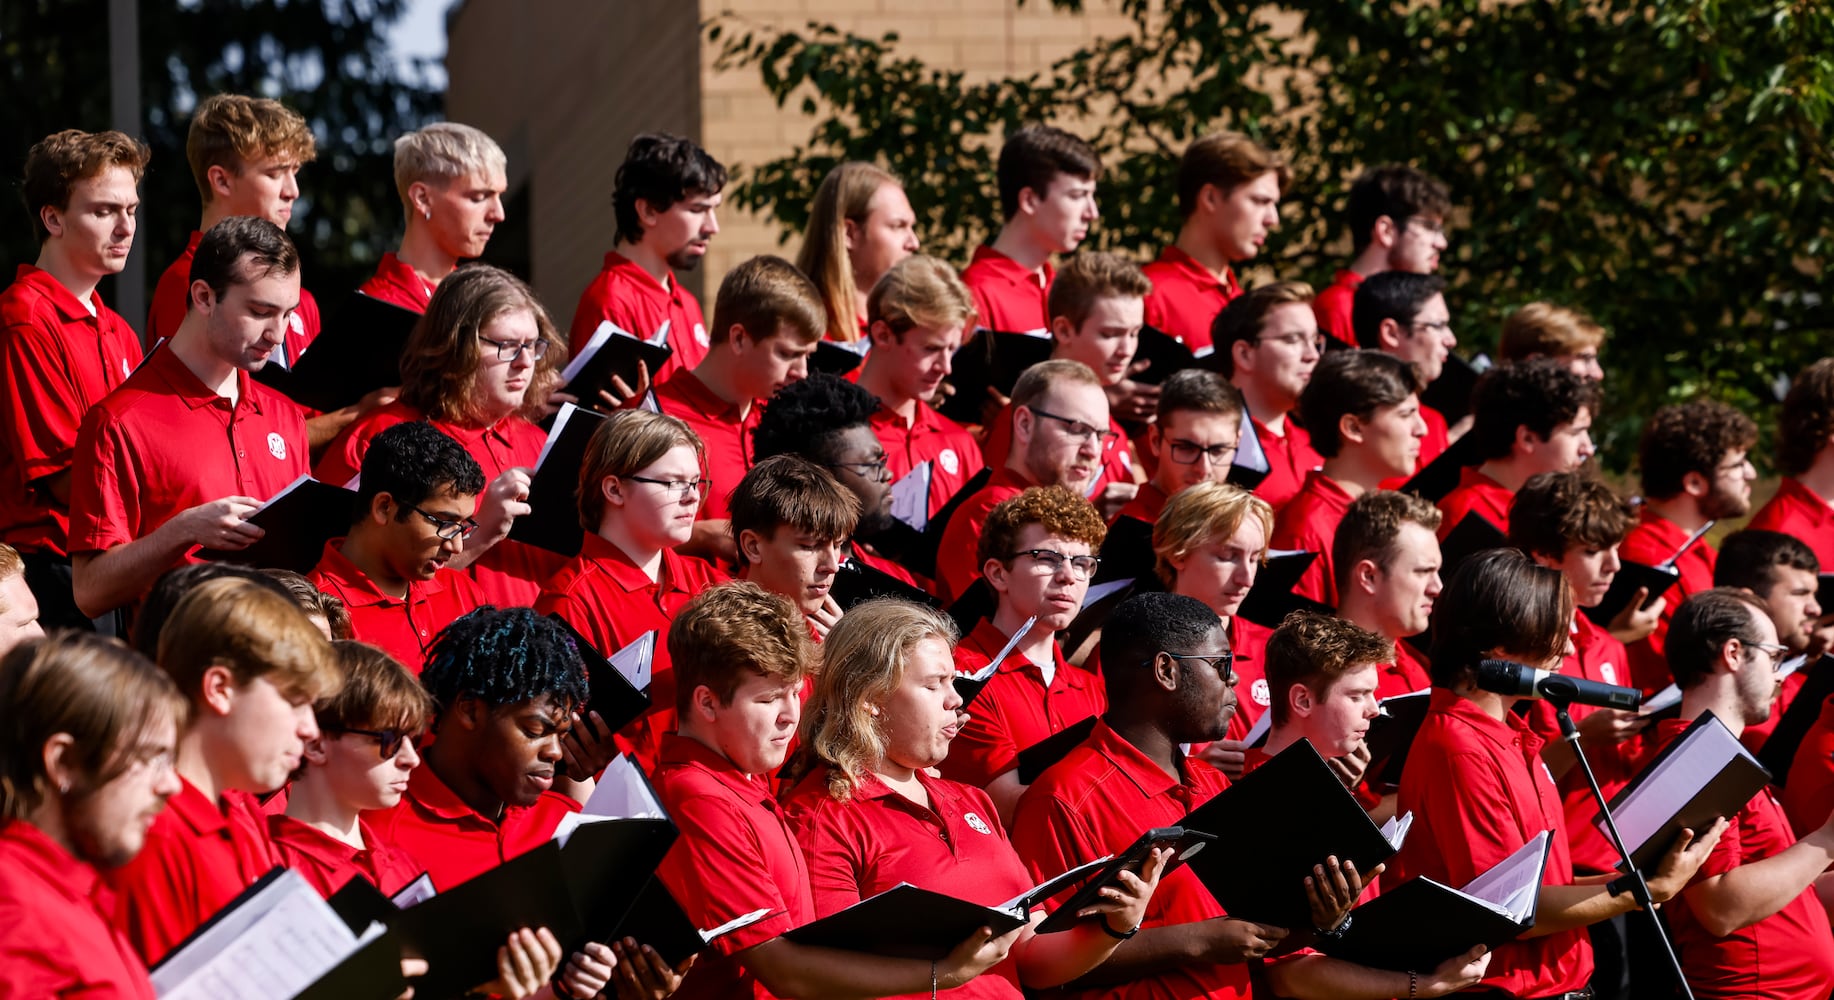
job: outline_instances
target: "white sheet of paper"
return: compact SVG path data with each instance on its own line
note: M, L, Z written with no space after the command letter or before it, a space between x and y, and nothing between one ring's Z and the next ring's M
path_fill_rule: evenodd
M1244 743L1248 746L1253 746L1270 731L1272 711L1263 711L1244 739Z
M649 340L649 343L656 346L661 346L666 345L671 326L671 320L665 319L655 333Z
M420 876L392 897L391 902L399 909L405 909L435 896L437 892L429 874L423 872Z
M1240 422L1238 447L1232 464L1260 472L1271 472L1271 465L1249 415L1244 410Z
M1400 850L1411 827L1414 815L1411 811L1396 817L1391 817L1381 828L1382 835L1396 851Z
M1724 725L1716 721L1694 731L1631 790L1613 811L1613 817L1626 847L1636 854L1667 822L1677 810L1710 782L1732 759L1748 753Z
M1473 898L1489 903L1519 922L1529 913L1540 888L1551 831L1543 831L1532 838L1513 854L1465 886L1461 891Z
M647 691L651 683L653 655L658 635L657 630L651 630L608 658L611 665L635 687L641 691Z
M1089 587L1081 604L1081 609L1087 609L1102 599L1137 582L1128 578L1099 584L1094 584Z
M1037 621L1037 616L1031 616L1015 632L992 660L969 677L972 681L984 681L991 677L1011 652L1025 637Z
M590 815L624 819L669 819L667 811L653 793L646 779L628 755L619 755L597 779L593 793L582 808L583 812Z
M892 517L921 532L926 528L929 517L929 497L933 474L933 461L923 461L890 487Z
M187 947L184 953L165 963L154 977L155 992L165 1000L259 1000L297 995L383 929L373 924L361 939L352 933L326 902L296 873L288 871L250 902Z

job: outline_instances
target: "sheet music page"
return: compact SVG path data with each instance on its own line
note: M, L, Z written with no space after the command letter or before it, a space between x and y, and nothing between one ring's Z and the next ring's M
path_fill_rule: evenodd
M359 948L360 942L315 891L294 873L288 873L306 891L282 890L270 908L228 940L208 949L207 959L194 972L155 990L166 1000L266 1000L297 995ZM372 925L364 940L381 931L380 925Z
M916 466L902 478L891 486L891 513L893 517L918 531L924 531L929 521L929 496L933 473L933 462L926 460Z
M392 897L391 902L399 909L405 909L431 898L436 895L436 889L429 874L423 872L420 876Z
M582 810L585 814L620 819L669 819L668 813L652 791L646 779L628 755L619 755L604 771Z
M1108 596L1134 584L1136 580L1124 579L1098 584L1093 584L1086 590L1085 597L1080 606L1083 609L1087 609Z
M1744 752L1738 741L1722 724L1711 724L1695 730L1641 780L1612 814L1626 847L1634 853L1640 850L1686 802L1709 783L1732 760Z
M635 687L641 691L647 691L651 683L654 648L657 641L657 630L651 630L608 658L611 665Z
M1461 891L1476 900L1487 903L1518 921L1524 919L1531 908L1540 888L1549 844L1550 831L1543 831L1510 856L1465 886Z
M1381 827L1381 834L1396 851L1400 850L1410 829L1415 815L1411 811L1396 817L1392 817Z

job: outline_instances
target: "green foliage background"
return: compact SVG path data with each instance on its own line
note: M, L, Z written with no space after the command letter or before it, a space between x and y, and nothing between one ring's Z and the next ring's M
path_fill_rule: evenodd
M754 67L771 94L815 119L807 142L785 158L742 166L739 204L768 213L788 235L802 231L810 195L828 170L845 159L877 160L904 178L929 250L961 261L998 220L992 168L1001 135L1025 121L1048 120L1090 138L1107 163L1095 244L1149 256L1176 233L1175 157L1189 139L1219 127L1245 131L1290 155L1296 174L1283 202L1283 225L1258 265L1323 286L1347 250L1342 210L1345 187L1365 165L1409 161L1448 182L1457 207L1444 263L1463 352L1493 351L1501 319L1519 304L1542 297L1586 309L1610 328L1608 410L1599 426L1609 467L1627 468L1641 420L1658 405L1706 391L1743 407L1767 426L1783 378L1827 351L1834 315L1822 289L1834 253L1828 218L1834 173L1827 132L1834 115L1834 7L1823 0L1451 0L1422 4L1374 0L1114 0L1131 20L1130 32L1098 41L1032 76L978 82L899 54L896 35L862 39L821 23L786 31L723 16L708 23L725 65ZM1059 10L1079 11L1082 0L1049 0Z

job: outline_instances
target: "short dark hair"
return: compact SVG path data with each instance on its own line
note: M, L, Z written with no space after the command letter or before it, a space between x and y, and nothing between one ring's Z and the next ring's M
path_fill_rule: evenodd
M1372 241L1375 222L1386 215L1398 229L1405 227L1408 220L1417 215L1437 216L1443 220L1450 209L1449 192L1444 184L1414 167L1402 164L1388 164L1367 170L1353 183L1348 193L1346 212L1353 243L1353 253L1360 253Z
M1665 653L1674 683L1683 690L1690 689L1711 675L1713 663L1728 640L1736 638L1746 645L1761 641L1756 621L1769 615L1768 606L1760 599L1740 590L1728 587L1714 587L1688 596L1677 608L1671 620L1665 642Z
M389 427L373 438L362 459L354 522L362 520L376 496L386 491L400 507L395 519L404 520L413 514L407 507L421 505L445 489L460 497L475 495L483 490L484 478L480 465L459 443L424 421L408 421Z
M1427 302L1435 295L1443 294L1447 286L1445 280L1437 275L1398 271L1385 271L1368 277L1357 287L1353 297L1352 324L1357 344L1366 349L1379 349L1381 345L1379 332L1382 321L1391 320L1402 326L1409 326Z
M1807 472L1834 435L1834 358L1822 358L1807 367L1793 379L1779 411L1776 444L1776 463L1779 471L1786 475L1799 476Z
M205 281L217 298L222 298L230 285L245 283L272 275L289 275L298 272L300 264L296 248L285 232L271 222L258 217L234 216L220 221L201 236L191 263L187 282ZM244 257L252 257L247 267L242 264Z
M730 496L730 530L735 543L747 529L769 538L782 526L830 540L845 540L853 534L861 511L858 497L834 478L828 471L797 455L778 455L759 462L748 470ZM742 569L747 561L741 545L737 553L737 563Z
M1354 567L1363 560L1371 560L1385 573L1389 570L1397 553L1396 544L1403 525L1411 523L1435 534L1443 521L1443 512L1430 502L1414 494L1388 490L1378 490L1362 495L1351 503L1333 535L1331 551L1334 582L1340 594L1347 592Z
M1713 571L1713 583L1719 587L1744 588L1763 598L1778 583L1778 571L1785 568L1820 574L1819 562L1814 550L1795 536L1769 530L1747 529L1729 534L1721 543Z
M1330 351L1320 359L1298 401L1298 409L1314 449L1323 457L1330 458L1338 455L1342 444L1339 424L1343 416L1352 415L1366 422L1372 419L1379 408L1399 405L1424 388L1415 366L1389 354L1370 350Z
M1159 591L1135 594L1117 606L1104 627L1099 645L1109 703L1114 705L1139 683L1144 673L1140 667L1161 651L1190 653L1221 625L1221 619L1204 603L1191 597Z
M260 570L242 564L219 562L200 562L177 567L160 575L134 615L131 643L135 650L150 659L156 659L161 634L166 622L183 597L198 586L213 579L232 578L252 581L291 601L295 600L285 584Z
M1711 479L1728 452L1750 449L1757 439L1757 426L1748 416L1728 405L1713 399L1701 398L1684 403L1666 406L1657 411L1645 425L1639 443L1639 463L1643 494L1656 499L1664 499L1678 495L1684 490L1683 480L1688 473L1698 473Z
M1539 666L1559 655L1565 648L1575 606L1574 594L1560 571L1541 566L1515 548L1491 549L1463 560L1434 605L1429 673L1434 687L1454 688L1494 649Z
M1298 281L1276 281L1258 286L1234 298L1216 315L1211 324L1212 340L1222 374L1227 378L1234 375L1232 347L1235 342L1254 342L1260 335L1269 313L1277 307L1290 304L1311 304L1316 296L1310 284Z
M1559 426L1575 421L1582 409L1596 415L1599 405L1599 384L1575 374L1554 360L1542 358L1498 365L1480 376L1472 395L1473 426L1470 432L1481 460L1504 459L1512 453L1520 426L1546 441Z
M1349 672L1368 665L1393 664L1396 654L1393 641L1339 617L1302 610L1290 613L1268 639L1264 648L1264 676L1268 684L1273 724L1282 725L1290 721L1287 694L1293 684L1302 684L1316 697L1322 697L1332 684Z
M1530 554L1561 560L1568 549L1579 544L1605 548L1620 544L1636 520L1630 503L1586 471L1540 473L1530 478L1515 495L1508 516L1508 542Z
M638 199L648 203L653 210L661 211L692 195L710 195L720 192L728 178L726 169L699 145L686 138L663 133L645 133L633 138L614 178L613 205L618 239L630 243L640 242L645 233L636 208Z
M997 184L1003 215L1009 219L1017 214L1020 192L1027 188L1044 195L1055 175L1062 174L1093 180L1100 177L1101 163L1095 152L1085 141L1066 131L1046 125L1028 125L1017 130L1007 137L1000 151L996 170Z
M429 649L421 681L442 714L463 696L471 695L494 709L553 694L574 708L584 703L588 694L586 673L579 652L565 626L529 608L482 605L442 628Z
M837 458L836 449L840 435L851 428L870 425L870 419L881 406L878 398L847 379L827 373L814 373L775 392L763 409L752 435L754 462L786 453L799 455L821 465L831 464Z
M1155 419L1161 427L1172 413L1191 412L1240 417L1243 412L1243 404L1239 392L1225 379L1217 373L1192 367L1172 373L1163 383L1155 411Z

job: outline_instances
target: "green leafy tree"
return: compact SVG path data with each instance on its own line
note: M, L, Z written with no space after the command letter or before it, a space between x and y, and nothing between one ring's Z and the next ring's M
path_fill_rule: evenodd
M725 66L754 66L770 93L815 119L807 142L786 157L744 168L739 203L768 213L788 234L802 229L810 194L828 168L847 158L877 159L904 177L930 249L961 259L998 224L991 167L1001 135L1019 123L1044 119L1081 132L1105 158L1097 243L1149 256L1176 234L1176 155L1192 137L1221 127L1244 131L1287 152L1294 165L1280 232L1258 264L1323 285L1348 251L1342 208L1346 186L1368 164L1408 161L1446 180L1457 204L1445 264L1462 350L1492 352L1502 317L1521 303L1543 297L1585 309L1610 327L1607 437L1616 466L1626 465L1642 415L1664 402L1710 391L1764 418L1780 380L1825 352L1834 317L1821 291L1834 251L1828 232L1834 165L1827 138L1834 116L1834 7L1811 0L1681 0L1653 5L1634 0L1449 0L1429 5L1380 0L1272 0L1268 2L1116 0L1130 30L1095 42L1031 76L975 82L899 54L895 34L867 40L821 24L780 31L726 16L709 23ZM1054 0L1058 9L1080 10L1079 0Z

